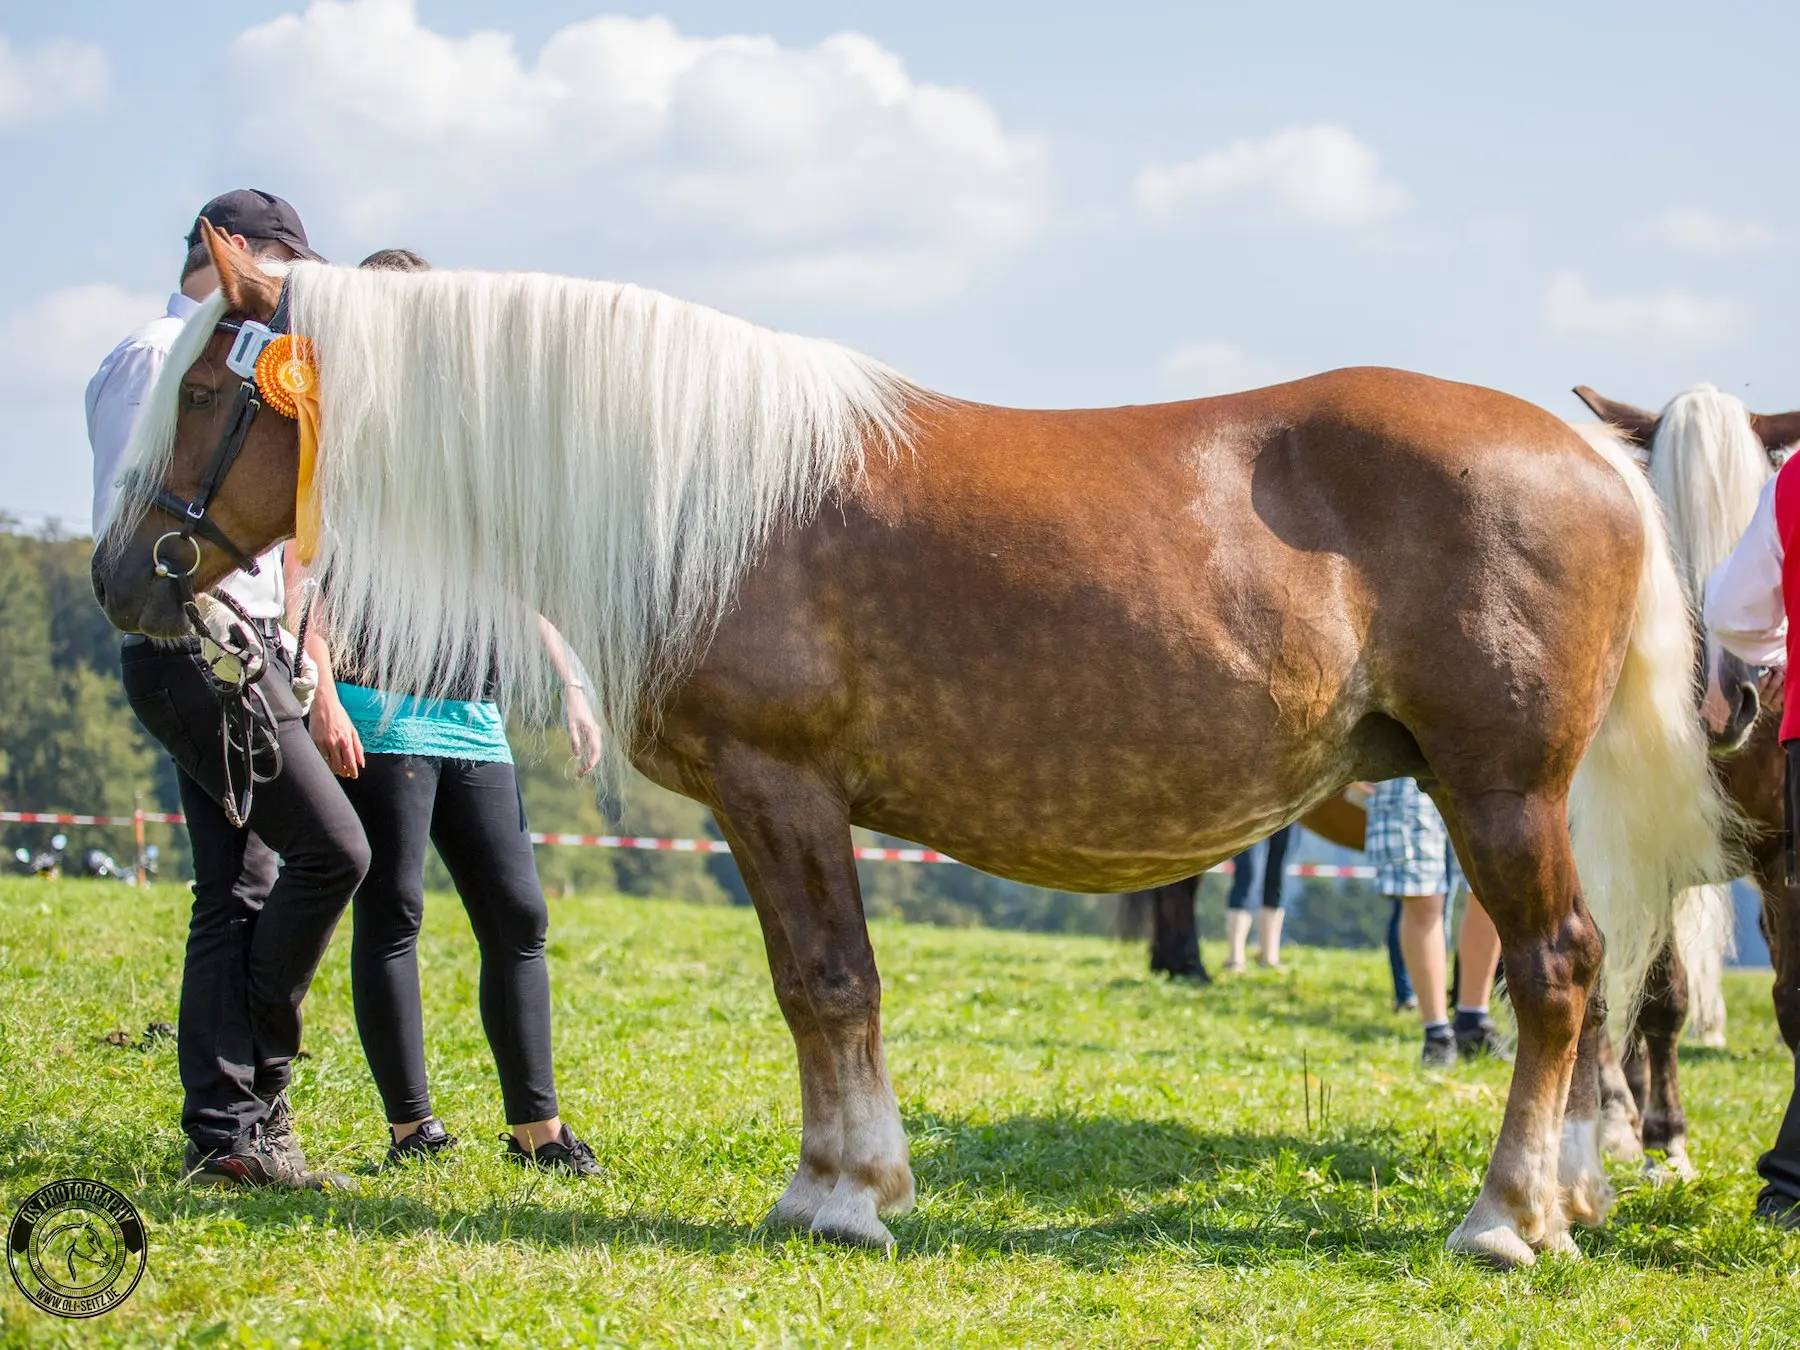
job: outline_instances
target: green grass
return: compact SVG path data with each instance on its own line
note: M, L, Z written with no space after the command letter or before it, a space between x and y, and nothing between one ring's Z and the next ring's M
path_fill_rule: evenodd
M1587 1257L1502 1275L1442 1254L1443 1237L1472 1199L1498 1118L1508 1071L1488 1064L1432 1079L1415 1070L1415 1026L1387 1015L1385 964L1377 954L1293 950L1293 971L1194 990L1148 979L1140 950L1104 941L878 924L889 1058L913 1142L920 1206L892 1224L901 1246L893 1257L833 1249L757 1227L793 1165L799 1126L792 1056L748 912L611 898L556 901L551 943L563 1112L595 1146L610 1172L590 1184L526 1177L500 1161L498 1095L474 1010L475 951L455 901L433 900L424 949L435 1107L465 1144L449 1165L365 1177L357 1197L221 1195L181 1189L174 1047L114 1048L104 1034L174 1017L186 895L175 888L0 882L0 1209L61 1175L99 1176L128 1191L150 1225L150 1268L129 1303L94 1324L39 1315L7 1284L0 1298L0 1343L215 1345L1380 1345L1793 1345L1800 1336L1800 1243L1750 1222L1754 1157L1772 1136L1791 1078L1767 1001L1767 975L1730 977L1732 1048L1683 1057L1700 1183L1656 1188L1617 1168L1621 1199L1610 1229L1577 1237ZM316 982L296 1095L306 1144L317 1159L363 1173L380 1153L381 1119L354 1034L342 936ZM1310 1128L1301 1089L1302 1054L1314 1075Z

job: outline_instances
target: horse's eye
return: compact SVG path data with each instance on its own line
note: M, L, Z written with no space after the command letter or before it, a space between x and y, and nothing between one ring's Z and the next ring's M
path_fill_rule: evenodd
M202 388L191 388L186 391L186 400L188 408L197 409L204 409L213 405L215 395L213 390Z

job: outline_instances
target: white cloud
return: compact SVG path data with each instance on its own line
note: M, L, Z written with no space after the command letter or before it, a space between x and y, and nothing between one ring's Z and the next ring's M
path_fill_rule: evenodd
M160 294L134 293L110 284L80 285L52 292L0 321L0 381L16 387L37 389L79 403L82 388L111 348L130 331L163 313L167 297Z
M64 40L48 42L30 50L16 49L0 34L0 128L52 117L69 109L97 102L105 94L109 81L109 66L104 52L94 45Z
M946 294L1039 231L1049 211L1049 162L1040 140L1005 130L991 106L971 91L915 82L896 56L866 37L847 32L800 50L757 36L689 37L665 19L607 15L562 27L528 62L507 33L484 31L450 38L420 24L412 0L317 0L307 10L248 29L237 42L238 71L249 87L280 87L282 97L255 103L242 131L245 155L280 145L282 162L304 180L303 211L313 216L321 203L351 232L393 236L451 217L502 243L521 266L530 262L521 241L581 238L597 256L643 245L739 276L842 298L906 303Z
M1557 336L1598 338L1626 346L1671 349L1712 347L1739 336L1747 330L1749 317L1746 307L1735 300L1700 296L1674 287L1653 294L1600 296L1593 293L1577 273L1569 269L1553 277L1544 299L1544 317L1551 332Z
M1749 219L1732 219L1699 209L1671 210L1640 231L1652 239L1685 251L1711 256L1722 256L1767 248L1776 241L1775 231L1763 222Z
M1167 387L1179 397L1203 397L1259 387L1295 378L1290 369L1277 363L1249 356L1233 345L1222 341L1206 341L1178 346L1161 361L1160 372Z
M1305 223L1331 227L1367 226L1404 210L1409 198L1402 187L1383 177L1376 152L1346 128L1329 124L1287 128L1261 140L1240 140L1222 149L1173 166L1151 165L1140 172L1135 189L1139 207L1149 219L1164 224L1188 212L1247 209Z

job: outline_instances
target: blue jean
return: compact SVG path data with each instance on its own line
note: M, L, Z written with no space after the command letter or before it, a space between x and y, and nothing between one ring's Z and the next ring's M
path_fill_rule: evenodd
M1392 898L1390 916L1386 933L1387 949L1396 1005L1404 1004L1412 1000L1415 992L1406 967L1400 939L1401 922L1403 905L1400 897L1396 896ZM1447 893L1444 897L1446 936L1447 942L1450 911L1453 896Z
M1262 879L1262 908L1278 910L1282 908L1285 877L1285 857L1296 827L1289 824L1265 840L1265 860ZM1251 856L1255 849L1255 845L1235 856L1227 903L1228 909L1248 909L1252 877Z

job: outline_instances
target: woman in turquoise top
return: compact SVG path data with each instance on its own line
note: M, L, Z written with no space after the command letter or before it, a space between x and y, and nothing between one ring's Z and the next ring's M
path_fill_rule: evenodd
M479 1007L498 1073L508 1123L507 1156L517 1162L592 1177L600 1170L591 1150L559 1118L552 1061L549 977L544 953L548 919L502 714L485 673L472 673L456 699L428 700L358 682L354 656L334 671L329 645L315 627L307 645L321 672L310 730L362 821L371 851L371 866L353 901L352 978L357 1027L390 1124L389 1161L438 1155L457 1143L432 1112L425 1065L417 944L423 910L426 843L436 844L468 915L481 952ZM556 629L539 618L546 651L560 680L571 749L584 777L600 759L601 733L579 672ZM391 250L364 263L417 271L423 260Z
M371 688L340 672L330 675L330 654L321 638L312 652L322 671L310 728L362 822L370 846L371 866L353 901L352 981L359 1033L390 1124L389 1160L438 1154L457 1142L432 1112L425 1068L417 941L423 913L426 842L435 844L469 916L481 953L479 1009L497 1068L509 1125L508 1156L589 1176L599 1171L591 1152L559 1119L550 1046L550 993L545 947L548 919L501 709L489 698L430 700ZM563 682L563 705L572 748L584 775L599 761L600 731L555 629L543 621L546 646Z

